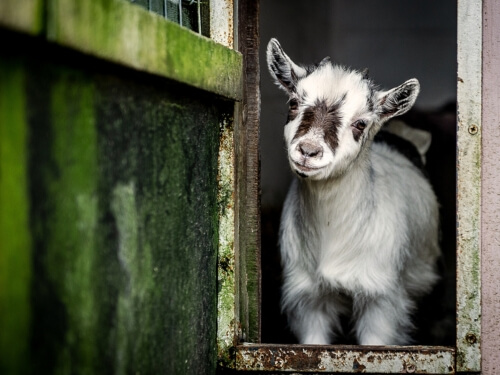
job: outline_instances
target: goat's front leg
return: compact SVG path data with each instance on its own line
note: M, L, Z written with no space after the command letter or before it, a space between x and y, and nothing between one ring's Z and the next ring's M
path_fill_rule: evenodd
M310 344L325 345L330 344L333 336L331 321L332 321L332 317L327 315L327 313L321 308L310 306L302 306L300 311L296 311L289 315L289 322L292 330L295 334L301 344Z
M296 336L301 344L309 344L324 345L331 344L334 340L337 334L341 333L341 325L339 315L344 308L343 303L340 299L334 298L330 296L320 296L302 295L297 297L294 304L286 309L290 326L292 331Z
M413 303L404 292L398 291L397 292L375 297L361 297L354 301L354 313L357 317L355 325L355 332L359 345L403 345L411 343L409 333L413 327L410 318L410 313L414 306Z

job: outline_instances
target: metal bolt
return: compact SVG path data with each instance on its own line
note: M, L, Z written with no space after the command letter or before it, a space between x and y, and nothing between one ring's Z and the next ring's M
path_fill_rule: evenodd
M476 336L472 333L468 333L465 338L468 344L472 345L476 343L477 341L477 340Z
M285 364L285 360L280 357L276 357L278 358L275 358L275 361L274 366L279 369L283 368L284 364Z
M414 373L416 370L416 366L413 364L409 364L408 366L407 364L406 371L408 373Z
M477 125L473 124L469 126L468 130L471 135L474 135L478 133L478 129L479 130Z

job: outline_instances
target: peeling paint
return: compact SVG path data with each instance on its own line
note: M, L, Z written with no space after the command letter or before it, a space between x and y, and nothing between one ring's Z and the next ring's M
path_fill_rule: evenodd
M234 170L234 145L232 119L224 117L221 121L221 135L218 162L218 190L219 220L218 267L218 311L217 324L218 354L219 362L227 366L231 362L230 353L230 348L234 346L238 330L236 313L235 256L234 196L235 187Z
M234 36L233 27L234 9L233 0L210 0L210 38L215 41L229 48L234 48Z
M314 372L355 373L384 373L455 374L454 361L454 349L442 347L362 347L328 346L296 345L250 344L236 347L237 370L253 371Z
M458 119L457 142L457 298L457 371L481 371L480 339L481 321L480 228L481 176L481 113L482 9L481 2L473 2L462 0L458 1L458 73L459 79L457 85Z

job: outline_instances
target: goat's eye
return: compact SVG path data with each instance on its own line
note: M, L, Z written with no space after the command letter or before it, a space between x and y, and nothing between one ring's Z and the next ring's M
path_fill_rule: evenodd
M352 129L353 136L355 141L359 141L367 125L365 121L363 120L357 120L351 125Z
M362 131L366 128L367 125L365 121L363 120L358 120L351 125L357 129L357 130Z
M297 110L298 108L298 100L296 99L291 99L289 103L289 106L290 110Z

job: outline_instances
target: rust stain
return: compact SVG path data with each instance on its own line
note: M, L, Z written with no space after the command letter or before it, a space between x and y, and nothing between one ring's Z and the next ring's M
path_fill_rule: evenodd
M466 340L468 344L472 345L476 343L477 341L477 340L476 336L472 333L468 333L466 336Z
M321 346L299 345L253 344L247 344L236 347L236 370L265 371L331 372L358 373L372 372L383 373L416 373L443 374L454 374L455 351L451 348L443 347L373 347L351 346Z
M270 347L266 346L265 347L247 348L244 352L240 351L237 352L237 360L244 365L242 369L253 369L280 370L286 368L300 368L309 367L317 368L320 364L320 358L311 351L307 350L295 350L284 347L274 346Z
M367 367L359 363L357 359L354 359L353 364L353 370L358 373L363 372L366 368Z

